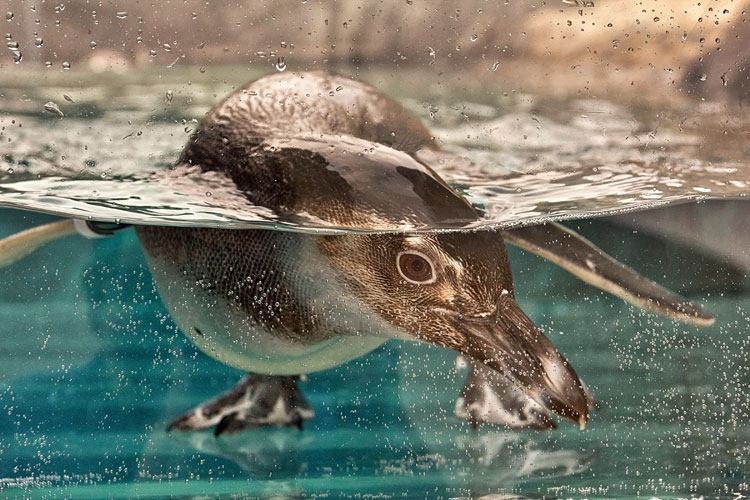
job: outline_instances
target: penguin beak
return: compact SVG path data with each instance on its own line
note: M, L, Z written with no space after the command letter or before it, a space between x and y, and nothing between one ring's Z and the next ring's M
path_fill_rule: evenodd
M498 305L496 316L479 320L456 315L454 327L464 335L465 343L458 350L504 375L535 401L558 415L579 425L582 430L586 426L590 402L577 375L566 360L520 308L510 293L504 293Z

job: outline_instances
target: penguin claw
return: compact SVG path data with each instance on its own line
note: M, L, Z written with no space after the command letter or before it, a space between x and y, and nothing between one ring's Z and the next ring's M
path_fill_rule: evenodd
M295 427L302 430L304 421L313 418L314 414L308 403L297 386L298 377L248 374L235 387L213 399L196 407L171 421L167 427L167 432L174 430L180 431L199 430L214 427L214 435L230 434L253 428L268 426L284 426Z

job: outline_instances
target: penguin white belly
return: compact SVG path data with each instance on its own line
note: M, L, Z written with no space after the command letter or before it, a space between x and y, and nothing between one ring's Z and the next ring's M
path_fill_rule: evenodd
M323 370L334 367L366 354L384 343L387 338L364 335L336 335L314 343L284 338L256 322L242 311L194 286L186 286L183 275L160 266L154 275L160 294L170 314L184 334L188 336L195 345L210 356L228 365L250 372L277 375L293 375Z

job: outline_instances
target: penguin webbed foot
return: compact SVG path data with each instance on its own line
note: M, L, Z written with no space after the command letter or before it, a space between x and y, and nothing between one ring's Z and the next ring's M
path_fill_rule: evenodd
M277 376L249 373L233 388L179 416L168 425L167 431L177 430L182 431L207 429L213 426L215 435L236 433L248 429L270 426L287 426L302 429L305 421L313 418L314 414L310 406L297 386L298 376Z
M489 424L503 426L516 430L528 429L541 430L547 430L557 427L549 410L533 400L504 376L489 367L460 355L457 359L457 365L468 365L469 371L466 381L455 404L454 412L457 417L466 420L475 429L484 424Z
M508 378L483 364L460 355L457 359L457 365L468 365L469 372L465 383L455 404L454 413L457 417L467 421L475 429L487 424L506 427L515 430L530 429L540 431L550 430L557 427L550 410L536 402ZM599 403L595 401L588 391L583 389L590 408L599 409Z

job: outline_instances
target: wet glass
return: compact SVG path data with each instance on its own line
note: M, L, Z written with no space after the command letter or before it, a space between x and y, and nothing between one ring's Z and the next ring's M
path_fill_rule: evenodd
M496 425L473 426L453 413L468 370L449 349L396 339L344 365L311 373L299 384L316 416L303 429L265 427L217 437L210 431L165 431L173 418L236 384L243 372L213 360L185 337L162 300L132 227L98 240L72 235L50 242L14 262L0 262L0 495L11 498L109 498L154 497L327 498L700 497L741 497L750 494L748 328L750 320L747 194L750 190L748 104L750 96L747 5L740 2L666 2L647 4L565 1L538 4L404 1L391 4L303 0L214 4L43 2L8 0L0 16L6 49L0 59L0 238L67 217L118 226L122 224L269 230L309 236L374 237L371 233L503 229L560 221L645 276L705 307L717 318L712 326L692 326L643 311L576 279L550 262L509 245L517 303L573 366L597 402L585 431L558 418L556 430L519 431ZM279 210L254 202L231 180L196 167L174 168L205 114L234 91L262 100L247 83L267 75L295 76L311 70L341 75L345 82L326 90L320 99L351 99L357 82L365 82L396 101L425 125L435 146L399 150L414 137L387 129L381 144L341 136L292 135L264 144L263 158L291 149L313 151L320 162L311 181L330 175L391 208L404 200L405 217L340 223L304 209ZM465 218L436 209L434 189L455 193L473 207ZM362 179L364 165L377 164L392 183ZM434 177L446 183L418 192Z

